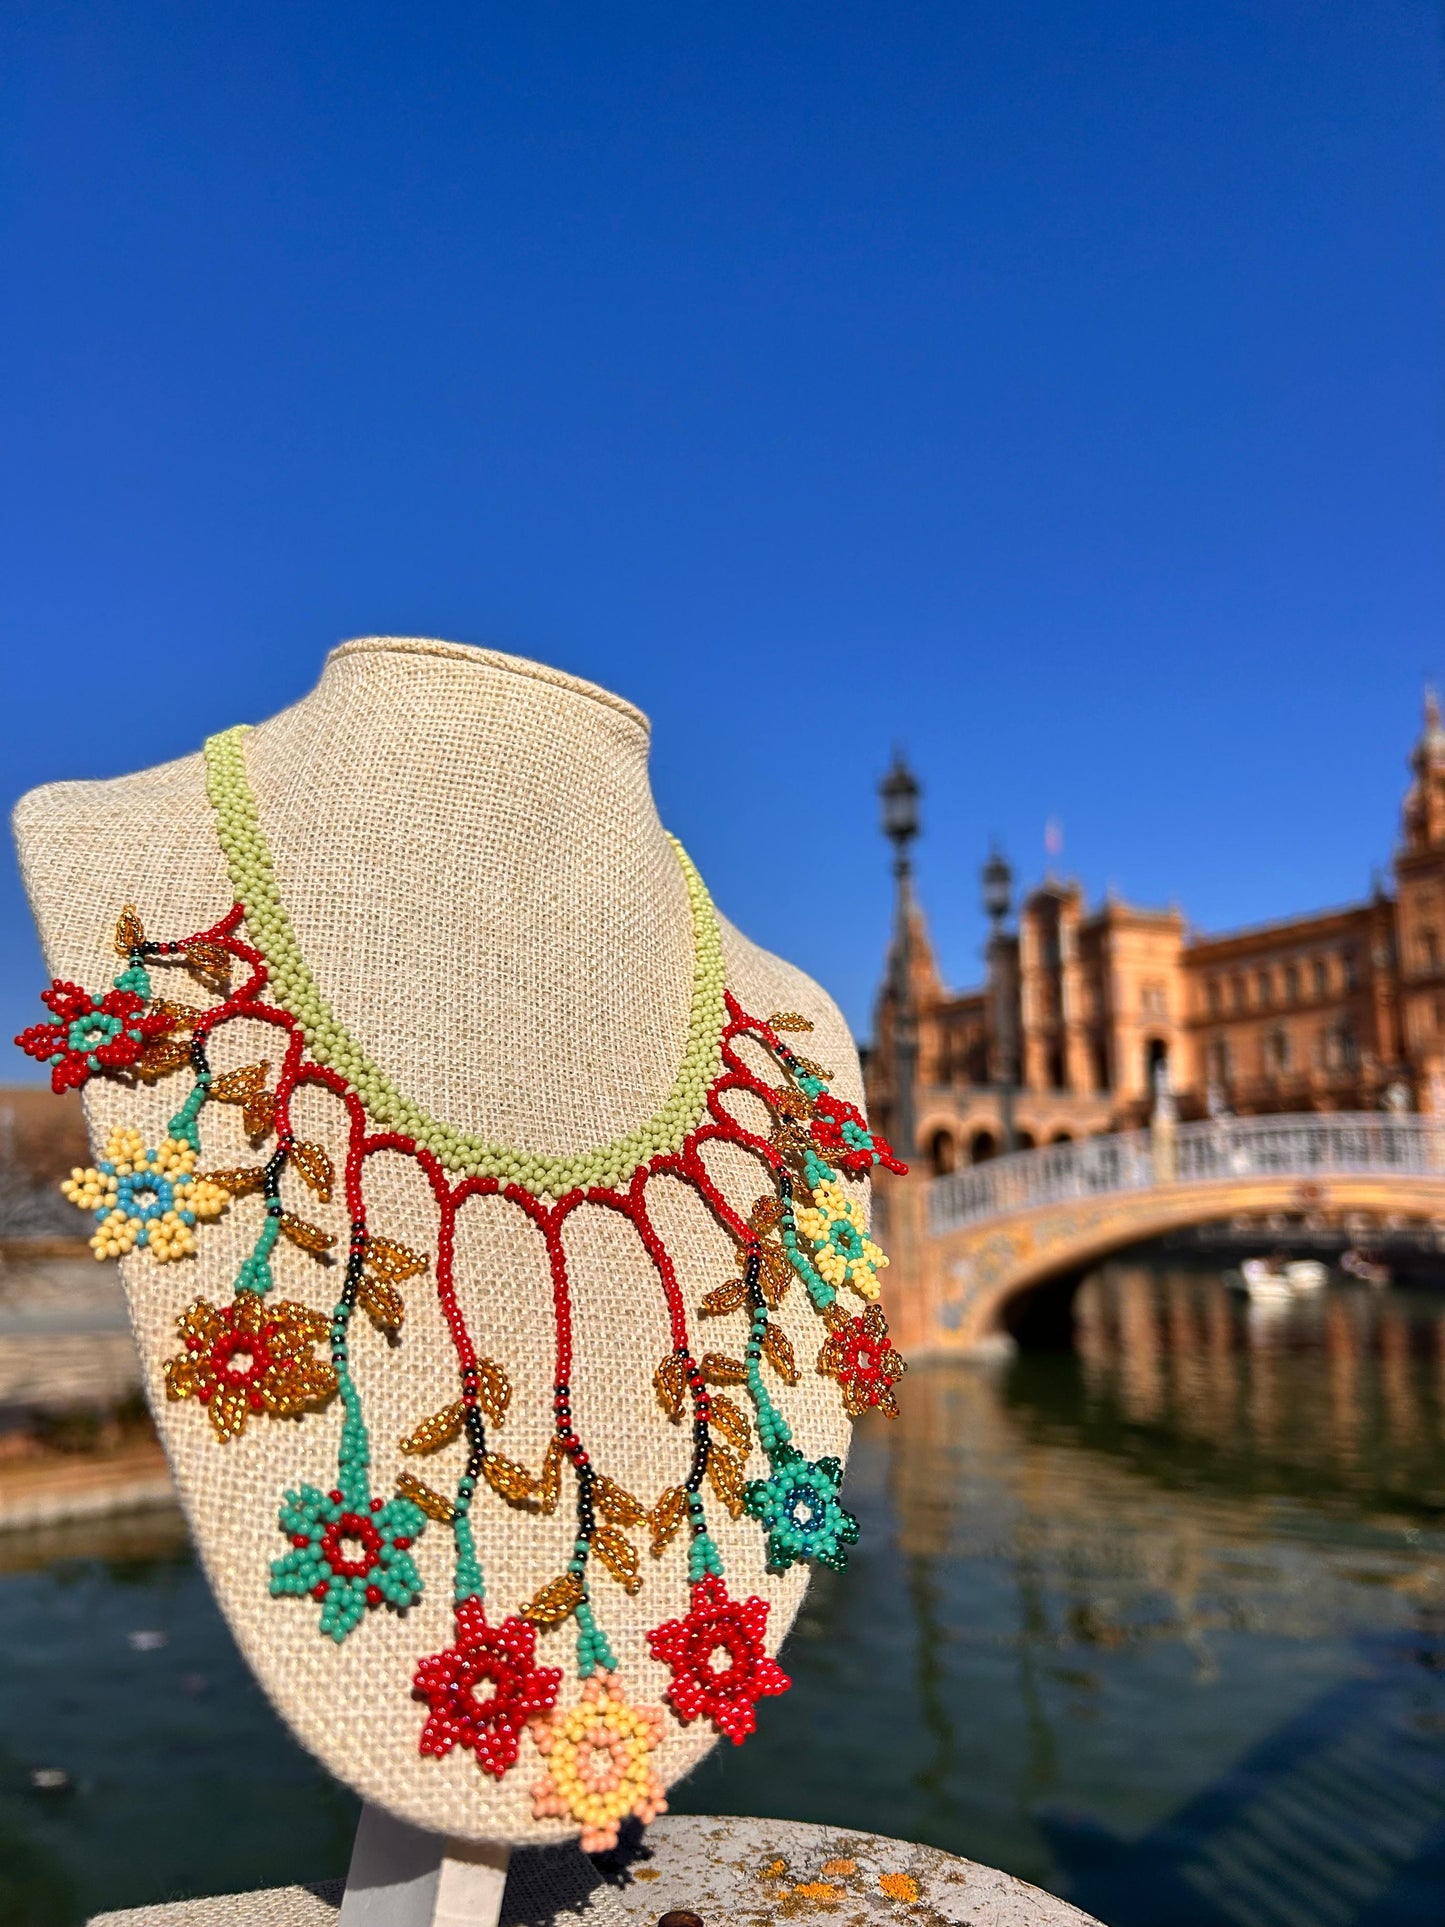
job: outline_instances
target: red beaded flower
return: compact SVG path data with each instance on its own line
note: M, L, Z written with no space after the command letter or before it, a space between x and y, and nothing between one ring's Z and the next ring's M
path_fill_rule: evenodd
M770 1605L756 1596L732 1602L722 1579L710 1575L693 1586L691 1609L685 1619L668 1621L647 1634L653 1657L672 1667L674 1678L664 1693L684 1723L706 1715L736 1746L756 1728L756 1703L760 1698L788 1691L792 1681L764 1650L763 1637Z
M52 1089L57 1093L83 1086L93 1074L134 1068L150 1040L170 1032L174 1020L161 1013L147 1013L145 1000L132 990L112 989L97 999L78 985L57 979L40 997L58 1021L29 1027L14 1040L26 1054L51 1066Z
M418 1745L421 1754L442 1757L459 1744L475 1752L481 1769L499 1778L517 1761L521 1733L528 1722L545 1714L555 1705L562 1670L535 1667L535 1629L530 1622L510 1616L498 1628L488 1625L481 1599L471 1596L456 1607L457 1645L420 1661L414 1679L414 1696L425 1700L430 1710ZM475 1690L480 1683L492 1689L484 1697Z
M858 1107L825 1092L815 1100L809 1129L814 1148L824 1159L854 1176L865 1175L877 1162L901 1176L907 1169L894 1155L888 1141L871 1131Z
M837 1314L818 1358L818 1370L834 1377L843 1389L845 1408L852 1419L872 1408L881 1409L888 1417L896 1417L899 1409L892 1388L906 1370L905 1360L892 1345L883 1311L875 1302L861 1315L845 1319Z

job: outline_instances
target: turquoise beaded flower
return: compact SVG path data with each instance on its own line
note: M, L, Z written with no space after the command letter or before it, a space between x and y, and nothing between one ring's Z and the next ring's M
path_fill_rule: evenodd
M424 1587L409 1548L427 1523L421 1509L407 1498L373 1499L360 1511L349 1504L340 1490L324 1493L311 1485L287 1493L279 1513L278 1526L291 1538L291 1550L272 1563L270 1589L272 1596L310 1596L321 1603L320 1630L340 1643L370 1608L385 1602L402 1609L418 1601Z
M787 1448L776 1459L769 1479L750 1482L745 1493L746 1509L768 1529L768 1569L781 1573L800 1560L821 1563L841 1572L847 1564L846 1547L858 1541L858 1520L836 1502L843 1477L841 1461L831 1456L809 1462L794 1448Z

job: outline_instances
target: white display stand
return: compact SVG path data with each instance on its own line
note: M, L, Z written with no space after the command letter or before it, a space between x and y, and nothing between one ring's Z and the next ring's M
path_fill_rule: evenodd
M496 1927L501 1908L511 1850L505 1843L460 1842L424 1832L367 1803L359 1820L337 1927Z

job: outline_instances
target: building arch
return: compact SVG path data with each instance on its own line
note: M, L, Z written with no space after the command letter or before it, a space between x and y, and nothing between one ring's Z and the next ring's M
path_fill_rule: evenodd
M998 1141L994 1133L987 1129L982 1128L974 1131L969 1144L969 1162L976 1165L987 1161L998 1155Z
M939 1127L933 1131L928 1142L928 1157L934 1176L943 1176L951 1173L957 1168L958 1154L957 1140L952 1130L945 1127Z

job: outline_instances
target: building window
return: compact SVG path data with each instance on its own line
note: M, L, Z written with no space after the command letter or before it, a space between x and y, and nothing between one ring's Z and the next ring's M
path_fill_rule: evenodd
M974 1133L970 1143L970 1161L975 1165L992 1159L997 1153L998 1148L997 1141L993 1134L986 1130L979 1130Z
M1218 978L1209 978L1206 986L1208 1010L1211 1015L1218 1015L1222 1005L1221 987Z
M1354 1070L1356 1061L1356 1049L1353 1028L1349 1023L1345 1023L1334 1027L1327 1032L1325 1045L1326 1063L1331 1070Z
M1141 1008L1145 1015L1167 1016L1167 1000L1166 987L1162 984L1155 982L1141 985Z
M1288 964L1284 973L1285 997L1287 1003L1292 1004L1298 1002L1300 991L1300 982L1298 966L1294 964Z
M1420 947L1425 967L1432 970L1439 966L1439 943L1437 934L1432 928L1421 932Z
M1355 949L1349 947L1342 954L1344 989L1351 992L1358 988L1358 955Z
M1277 1028L1266 1035L1264 1048L1265 1068L1268 1073L1277 1075L1286 1071L1290 1063L1290 1041L1288 1033L1282 1028Z
M1207 1075L1210 1083L1219 1086L1228 1085L1231 1071L1231 1061L1229 1043L1225 1038L1215 1038L1209 1045L1207 1055Z
M1271 1002L1272 986L1270 973L1266 970L1261 970L1257 975L1256 983L1258 1004L1261 1009L1268 1008Z
M1317 997L1325 997L1329 991L1329 974L1327 961L1323 958L1315 958L1312 965L1313 990Z
M952 1173L956 1169L957 1155L956 1143L952 1133L946 1129L939 1129L933 1134L930 1145L932 1167L935 1175L940 1176Z
M1236 1010L1242 1010L1246 1007L1247 999L1246 979L1241 975L1237 975L1232 980L1231 984L1233 1005Z

